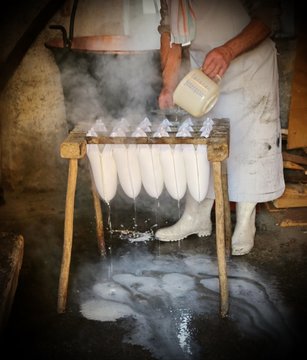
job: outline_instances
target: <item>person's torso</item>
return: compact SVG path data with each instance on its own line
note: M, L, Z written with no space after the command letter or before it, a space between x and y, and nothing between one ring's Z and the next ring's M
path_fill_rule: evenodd
M196 18L196 37L192 42L190 48L191 68L199 68L202 64L207 53L214 48L222 45L233 37L237 36L250 21L250 16L240 0L194 0L192 3ZM272 64L274 61L275 51L274 44L271 39L267 38L255 48L241 55L234 59L224 75L220 90L226 91L242 87L246 82L259 77L267 77L272 70ZM259 75L254 76L255 72Z
M247 25L250 20L250 18L247 12L239 0L194 0L192 3L196 18L196 37L193 41L191 47L192 50L201 50L207 52L213 48L221 45L236 35Z

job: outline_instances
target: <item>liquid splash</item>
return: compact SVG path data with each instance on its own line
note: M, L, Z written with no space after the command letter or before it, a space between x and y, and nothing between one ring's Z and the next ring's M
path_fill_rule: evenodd
M80 306L82 315L89 319L104 321L115 321L119 319L134 319L134 328L130 329L124 341L130 343L140 345L150 350L155 357L162 359L202 359L202 351L195 337L196 330L193 324L193 320L197 316L208 316L219 313L219 285L216 259L203 255L156 255L150 254L143 250L131 249L128 253L112 260L112 275L107 271L105 262L99 265L100 269L95 271L99 276L97 280L87 292L87 298L83 298ZM229 283L231 304L229 317L227 321L231 321L240 331L248 336L259 336L286 345L289 338L292 334L285 318L286 311L280 301L275 303L275 299L279 298L277 291L267 280L263 279L252 269L247 266L229 263Z

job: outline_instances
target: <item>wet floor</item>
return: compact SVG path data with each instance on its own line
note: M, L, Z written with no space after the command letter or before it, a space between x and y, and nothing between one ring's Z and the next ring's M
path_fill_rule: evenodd
M272 216L262 205L257 213L257 233L255 247L249 255L242 257L231 257L228 261L230 296L229 316L225 319L219 318L219 295L214 232L210 237L200 238L193 236L179 242L163 243L154 239L153 234L157 226L176 221L184 206L163 195L158 202L141 195L135 203L119 193L109 208L103 204L107 257L102 259L98 254L95 233L94 212L90 193L77 191L73 251L66 313L57 315L57 289L62 252L65 193L59 193L7 195L6 204L0 207L1 231L12 231L23 234L25 241L25 253L14 303L9 321L2 337L2 353L6 350L10 356L29 356L34 359L204 359L295 359L304 347L306 315L307 286L305 281L307 272L307 228L281 228L276 225L276 215Z

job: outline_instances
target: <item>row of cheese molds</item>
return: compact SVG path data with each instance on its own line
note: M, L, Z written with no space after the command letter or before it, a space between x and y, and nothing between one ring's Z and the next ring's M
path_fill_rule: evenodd
M92 174L98 193L107 204L114 198L119 183L128 197L134 199L138 196L143 186L149 196L158 199L165 187L172 198L179 200L183 197L188 189L196 201L202 201L207 194L210 174L210 164L207 158L207 145L179 144L172 145L166 144L157 145L141 144L87 144L87 155L90 162ZM150 120L146 117L135 129L131 136L137 137L142 136L147 136L146 132L152 132ZM187 119L177 130L176 136L190 136L193 129L193 123L191 119ZM171 124L165 118L152 135L156 137L167 136ZM125 136L128 124L123 120L111 131L109 136ZM97 136L97 132L106 132L104 124L100 121L88 131L88 136ZM212 119L206 119L201 129L203 136L209 136L212 126Z

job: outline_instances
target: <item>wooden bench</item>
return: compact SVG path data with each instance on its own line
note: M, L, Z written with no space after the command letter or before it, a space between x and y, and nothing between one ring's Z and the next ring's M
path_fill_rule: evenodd
M227 315L229 307L228 283L227 274L226 257L230 255L231 227L230 209L228 197L227 176L223 162L229 156L229 133L230 127L228 119L214 119L214 123L213 128L208 138L197 136L180 138L175 136L156 138L158 137L110 137L106 136L90 137L86 135L88 129L81 125L76 126L61 145L60 153L61 157L69 160L66 200L64 231L64 243L59 283L57 311L60 313L64 312L66 308L68 285L73 237L74 203L77 180L78 160L85 157L87 144L176 144L206 144L207 148L208 160L212 163L215 195L216 240L220 291L220 313L223 318ZM106 255L102 214L100 198L94 186L92 186L96 221L96 229L99 251L102 256Z
M24 248L24 239L22 235L18 235L13 233L1 232L0 235L0 335L3 332L8 320L14 300L16 290L18 285L19 275L23 260Z

